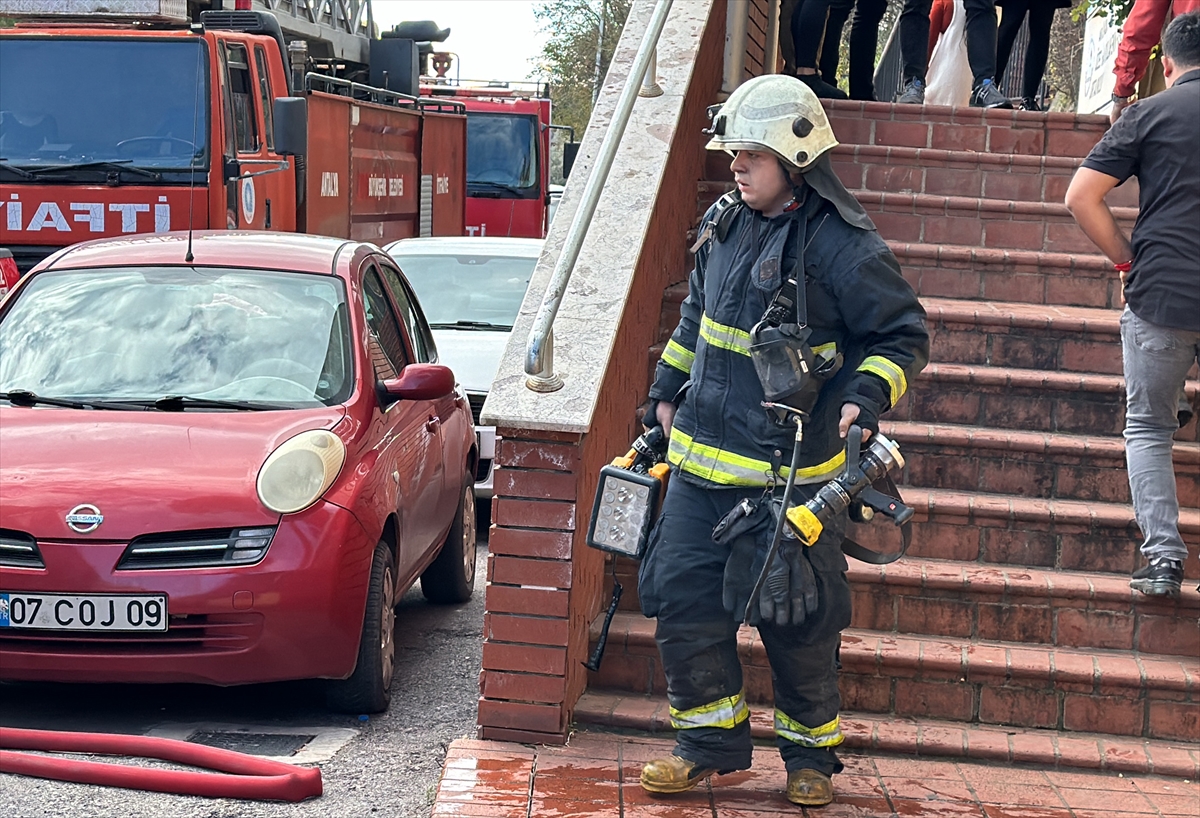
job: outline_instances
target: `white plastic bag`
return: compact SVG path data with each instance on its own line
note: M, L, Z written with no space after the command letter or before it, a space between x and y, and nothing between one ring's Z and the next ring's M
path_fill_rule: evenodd
M967 106L972 92L973 78L967 54L965 31L965 10L963 0L955 0L951 23L936 44L929 65L925 103L930 105Z

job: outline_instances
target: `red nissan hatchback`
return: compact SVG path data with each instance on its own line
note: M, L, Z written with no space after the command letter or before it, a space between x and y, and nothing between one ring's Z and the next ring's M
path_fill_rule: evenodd
M96 241L61 250L22 279L0 310L0 679L85 682L198 682L224 685L306 678L328 678L330 706L352 712L379 712L387 707L393 667L394 603L416 579L431 602L462 602L472 595L475 577L475 439L467 399L448 368L438 365L434 341L410 287L392 260L369 244L299 235L215 232L194 236L171 234Z

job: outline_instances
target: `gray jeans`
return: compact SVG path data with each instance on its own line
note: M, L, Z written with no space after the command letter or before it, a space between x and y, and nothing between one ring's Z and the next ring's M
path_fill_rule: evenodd
M1144 537L1141 551L1147 558L1164 557L1183 561L1188 554L1178 529L1179 510L1172 456L1172 438L1178 428L1177 409L1187 372L1200 355L1200 333L1163 327L1143 320L1126 307L1120 321L1127 397L1125 434L1127 465L1135 516Z

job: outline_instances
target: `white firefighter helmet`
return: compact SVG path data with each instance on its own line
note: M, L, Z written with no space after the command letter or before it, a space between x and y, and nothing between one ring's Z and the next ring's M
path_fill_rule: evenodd
M780 74L767 74L750 79L736 89L713 116L712 138L705 147L710 150L723 150L731 154L739 150L768 151L777 156L789 170L805 170L823 154L838 144L819 99L807 85L796 78Z

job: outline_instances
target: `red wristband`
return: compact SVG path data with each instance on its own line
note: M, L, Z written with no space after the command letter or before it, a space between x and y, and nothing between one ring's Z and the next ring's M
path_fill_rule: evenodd
M1114 264L1115 271L1123 273L1127 273L1131 271L1132 261L1128 261L1122 263Z

